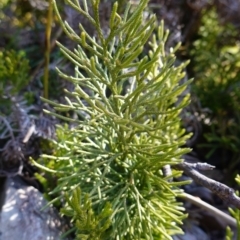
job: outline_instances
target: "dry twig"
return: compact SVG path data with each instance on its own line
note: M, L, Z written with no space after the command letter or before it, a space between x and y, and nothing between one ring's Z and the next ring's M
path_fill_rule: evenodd
M190 177L197 183L209 189L219 197L226 202L233 205L234 206L239 209L240 209L240 199L235 193L233 189L227 186L226 185L211 179L200 173L198 170L202 170L201 165L203 165L203 168L206 169L207 163L203 163L193 164L185 162L184 162L174 166L174 168L184 171L184 173ZM213 169L213 166L209 165L209 169Z

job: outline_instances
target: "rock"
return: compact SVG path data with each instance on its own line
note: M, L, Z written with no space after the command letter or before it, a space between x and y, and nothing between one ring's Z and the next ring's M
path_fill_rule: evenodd
M27 186L18 176L14 178L9 178L7 181L6 199L4 204L2 210L0 217L0 240L44 240L48 239L55 240L60 239L60 237L63 232L63 222L59 216L57 211L53 207L49 207L42 210L43 207L46 206L47 202L43 197L43 196L38 190L31 186Z
M173 240L210 240L210 237L200 228L196 225L191 223L186 223L184 227L184 234L182 235L177 235L173 237Z

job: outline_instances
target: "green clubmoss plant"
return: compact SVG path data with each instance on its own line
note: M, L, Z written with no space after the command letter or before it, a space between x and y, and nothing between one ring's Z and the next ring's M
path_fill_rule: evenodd
M58 168L51 171L59 175L58 184L52 193L59 193L59 199L62 193L67 192L69 196L66 209L72 208L76 213L83 208L84 204L79 201L70 201L77 198L75 189L80 187L82 195L87 197L91 203L91 208L95 217L100 216L108 205L111 209L110 222L104 232L105 239L172 239L172 235L182 233L180 226L186 215L181 203L175 199L182 191L179 187L184 182L176 182L169 180L182 174L179 170L173 170L171 176L165 176L161 168L167 165L172 165L182 162L181 156L191 150L183 147L189 137L181 126L180 112L189 102L189 95L179 98L189 82L182 85L178 82L184 77L184 69L187 63L175 66L175 52L180 45L166 51L164 46L169 33L163 29L163 22L157 29L155 16L143 17L149 0L143 0L132 10L131 5L127 4L123 17L118 14L118 2L114 2L109 22L109 31L107 35L101 29L98 11L100 0L82 1L82 5L77 1L65 1L77 11L85 16L96 29L96 36L90 36L80 23L81 35L77 34L68 23L62 21L54 0L54 6L63 28L67 36L78 44L77 49L71 50L58 43L62 52L75 66L75 76L70 76L58 70L60 76L71 82L76 86L73 92L66 91L66 104L58 104L45 99L45 101L54 105L57 111L64 111L73 110L79 118L68 118L56 113L50 113L73 123L70 129L62 128L62 136L58 136L55 153L51 156L42 156L61 163ZM148 54L143 54L147 42L150 49ZM81 227L78 222L76 227L81 235Z
M66 196L68 206L64 208L61 212L65 215L71 217L76 223L76 239L83 240L88 240L93 239L97 240L108 239L108 235L106 230L111 226L111 216L113 212L109 203L106 204L106 205L98 215L94 213L91 200L87 194L83 197L82 196L80 188L76 188L73 192L71 200L67 193Z
M237 231L235 233L236 234L234 237L234 232L233 232L229 226L226 229L226 240L236 239L239 240L240 238L240 210L236 208L229 208L229 211L232 216L236 219L237 227ZM240 175L237 175L235 179L235 180L238 184L239 186L240 184ZM239 197L239 191L236 191L236 193Z

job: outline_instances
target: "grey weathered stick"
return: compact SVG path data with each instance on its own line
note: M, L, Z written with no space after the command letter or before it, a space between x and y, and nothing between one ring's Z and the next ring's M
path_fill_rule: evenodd
M209 189L219 197L226 202L233 205L239 209L240 209L240 199L235 193L233 189L227 186L226 185L211 179L207 177L200 173L192 167L189 163L184 162L173 166L171 167L184 171L184 173L190 177L196 182L201 185Z
M221 220L225 222L225 224L230 226L233 227L237 227L237 223L236 219L235 219L229 215L221 211L215 207L201 200L200 198L196 197L193 196L184 192L184 193L179 196L181 197L195 205L207 211L212 213L216 218L216 216L220 218L221 218Z

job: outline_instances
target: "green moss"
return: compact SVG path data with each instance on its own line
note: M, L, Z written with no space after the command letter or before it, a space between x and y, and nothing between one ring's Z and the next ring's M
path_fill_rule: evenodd
M202 25L199 31L199 39L195 42L192 50L191 51L193 71L195 78L193 89L198 97L203 108L208 108L212 113L206 117L210 119L206 123L204 130L205 132L205 139L209 142L203 146L209 149L208 156L211 156L215 151L219 151L219 156L224 159L218 159L222 161L227 157L228 166L230 157L234 165L237 163L239 156L238 154L240 145L239 137L240 131L240 93L239 89L240 85L240 45L236 40L237 32L232 25L221 25L214 9L203 14Z

